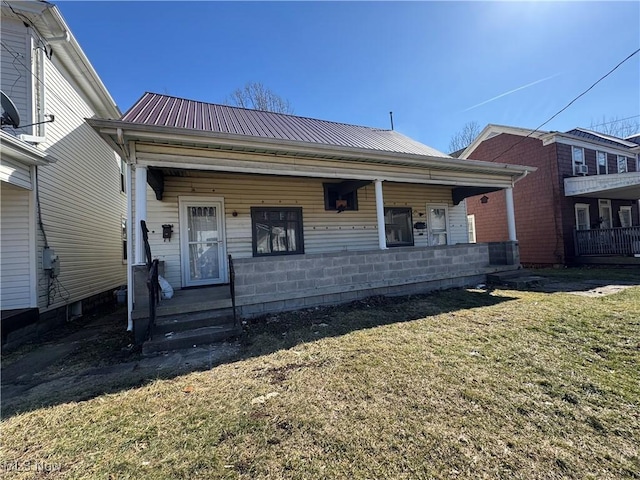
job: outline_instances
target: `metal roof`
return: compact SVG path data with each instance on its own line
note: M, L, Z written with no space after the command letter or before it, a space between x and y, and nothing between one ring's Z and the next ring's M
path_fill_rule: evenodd
M201 102L154 93L146 92L120 119L125 122L144 125L163 126L229 134L234 134L271 139L298 141L308 143L367 149L379 151L422 155L449 158L446 154L411 139L395 131L340 123L310 118Z
M613 145L620 147L631 148L635 147L635 145L629 141L619 138L597 132L581 128L576 128L565 132L569 134L585 138L591 140Z

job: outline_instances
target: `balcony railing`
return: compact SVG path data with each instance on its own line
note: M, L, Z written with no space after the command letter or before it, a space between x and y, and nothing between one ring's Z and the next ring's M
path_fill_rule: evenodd
M574 231L574 236L576 251L576 255L627 255L640 254L640 226L627 227L606 229L580 230Z

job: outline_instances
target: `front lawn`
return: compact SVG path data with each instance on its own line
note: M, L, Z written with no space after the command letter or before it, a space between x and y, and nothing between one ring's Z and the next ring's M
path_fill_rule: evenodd
M2 421L2 472L13 478L33 478L36 466L49 467L51 478L172 478L206 479L306 478L310 479L463 478L590 478L597 479L640 478L640 374L640 286L596 299L563 293L457 290L401 299L372 299L349 306L278 315L252 326L245 358L235 362L75 403L30 410Z

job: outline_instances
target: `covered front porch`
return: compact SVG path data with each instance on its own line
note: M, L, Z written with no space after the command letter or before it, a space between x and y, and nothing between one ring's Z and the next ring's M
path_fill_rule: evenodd
M576 256L576 262L586 264L636 264L640 265L640 226L634 226L630 227L624 227L604 229L578 230L574 232L574 237Z
M240 333L238 320L275 312L345 303L373 296L394 296L418 294L441 289L473 286L486 281L487 274L519 269L518 250L516 241L429 247L404 247L393 249L294 255L296 256L229 259L231 284L177 290L172 298L161 300L155 308L155 320L150 318L149 303L144 300L147 296L146 267L137 267L136 290L136 307L133 312L136 330L147 329L149 321L153 321L154 341L150 346L171 344L185 346Z
M624 173L566 178L564 182L565 186L565 196L575 200L574 206L576 218L576 224L573 232L574 252L574 264L640 264L640 219L638 210L640 195L640 172L628 172Z

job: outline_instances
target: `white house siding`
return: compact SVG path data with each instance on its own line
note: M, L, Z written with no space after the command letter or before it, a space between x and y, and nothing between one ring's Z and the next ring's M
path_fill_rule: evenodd
M31 98L31 88L33 80L31 73L31 36L27 34L27 30L22 23L16 19L2 17L2 46L0 50L0 79L3 92L8 95L17 108L22 124L26 125L32 123ZM18 134L22 133L31 134L31 128L15 130L3 127L8 132Z
M322 179L251 175L221 173L189 172L183 177L166 177L163 201L156 200L154 191L147 185L147 222L152 255L165 262L165 277L175 287L181 287L178 196L207 196L224 198L227 252L235 258L252 257L251 207L265 206L302 207L303 211L304 243L305 253L318 253L344 251L375 250L378 246L374 184L358 189L358 210L339 213L324 210L324 192ZM447 187L390 183L384 182L385 206L410 206L414 212L414 222L419 221L418 212L425 212L427 203L449 204L450 223L449 228L453 242L467 243L466 213L463 205L454 208L451 201L451 189ZM172 224L174 233L170 242L162 239L162 224ZM425 246L428 239L427 235L419 236L414 232L415 246Z
M55 54L52 61L45 59L46 90L45 95L46 113L55 114L55 122L46 125L46 141L39 145L57 160L56 164L38 169L38 180L43 222L48 242L60 259L60 274L54 287L54 297L48 298L46 287L48 283L41 265L41 254L44 247L44 236L39 232L38 245L39 305L42 311L80 300L116 287L126 282L126 268L122 258L121 220L126 213L126 195L121 192L119 158L114 152L83 119L95 115L57 64Z
M3 157L0 161L0 181L9 183L16 186L27 189L32 189L32 182L30 168L25 165Z
M31 205L30 197L33 192L4 183L3 182L0 186L0 238L1 298L0 303L2 310L6 310L35 307L35 287L32 275L32 269L33 255L30 247L34 245L33 231L34 227L31 223L34 218L30 215Z

